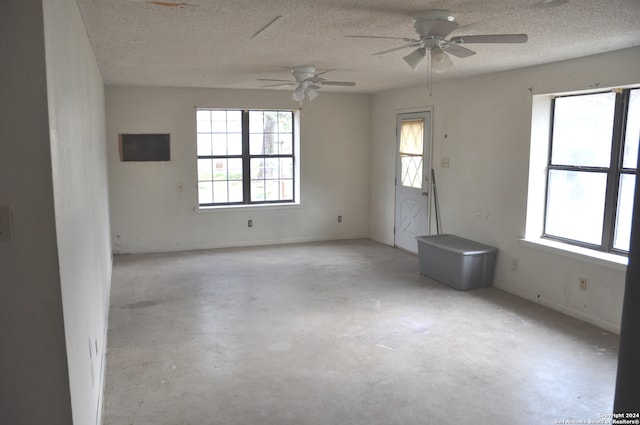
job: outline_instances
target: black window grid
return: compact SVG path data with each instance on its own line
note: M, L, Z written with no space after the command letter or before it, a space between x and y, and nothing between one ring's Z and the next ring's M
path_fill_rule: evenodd
M248 205L281 204L296 203L295 193L296 179L296 146L294 138L296 133L294 115L294 111L282 110L242 110L242 155L197 155L197 159L242 159L242 177L243 197L242 201L236 202L216 202L204 203L199 201L199 207L206 207ZM250 134L249 116L251 111L266 112L282 112L291 114L291 154L268 154L250 155ZM284 158L291 159L292 163L292 178L283 180L291 180L292 190L291 199L266 200L252 201L251 186L251 159L268 159L270 158ZM197 134L225 134L227 133L212 132L197 132ZM289 133L276 132L269 132L261 134L288 134ZM227 199L229 199L229 186L227 183ZM212 110L210 109L201 108L197 110ZM213 182L216 180L206 180L206 182ZM275 179L264 179L267 180L277 180ZM280 181L284 179L276 179ZM202 182L198 179L198 183Z
M543 229L543 237L586 248L625 256L629 252L614 248L615 223L617 218L618 190L621 174L636 175L636 186L638 183L637 168L623 168L623 159L627 115L628 111L630 94L633 89L616 90L612 137L611 157L609 167L579 166L552 163L553 145L553 134L556 99L561 97L582 96L582 94L553 97L551 108L549 144L546 179L545 209ZM547 214L549 190L549 178L551 170L585 172L606 173L607 177L605 198L604 217L601 244L593 244L582 241L567 238L547 233ZM640 151L637 158L640 164Z

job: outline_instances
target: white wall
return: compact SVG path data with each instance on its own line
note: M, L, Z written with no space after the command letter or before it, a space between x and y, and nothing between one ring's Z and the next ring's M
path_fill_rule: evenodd
M424 87L413 87L374 94L372 106L372 136L371 237L388 244L393 243L394 192L395 116L398 111L433 106L433 160L438 186L438 193L444 231L499 247L494 285L610 330L619 331L625 274L622 270L523 246L519 240L524 236L526 215L532 94L547 93L640 83L637 71L640 67L640 48L627 50L536 67L436 84L430 97ZM578 291L579 276L588 277L588 291ZM450 158L450 168L440 168L440 158ZM518 270L512 270L513 259L518 260Z
M111 267L111 247L109 226L106 147L105 102L102 79L75 0L44 1L44 17L47 81L54 203L59 264L73 419L74 424L96 424L100 422Z
M312 102L306 102L301 118L301 205L281 207L246 207L197 212L195 129L195 107L266 109L297 108L297 103L291 100L289 91L235 90L178 88L107 87L107 137L110 183L112 234L115 253L125 253L180 250L363 237L368 237L369 211L369 189L370 95L322 93ZM171 133L171 162L120 162L118 148L118 133ZM253 219L253 227L249 229L246 222ZM343 215L343 222L338 224L337 215Z

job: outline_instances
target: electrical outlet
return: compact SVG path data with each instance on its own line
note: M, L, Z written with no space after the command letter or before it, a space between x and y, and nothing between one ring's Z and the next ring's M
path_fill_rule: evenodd
M447 158L443 157L442 159L441 157L441 162L440 164L441 168L449 168L449 158Z
M583 277L580 277L579 280L579 289L582 291L586 291L587 289L587 278Z
M253 222L250 218L250 220L248 220L248 227L252 228L251 227L253 226Z
M340 214L338 217L338 222L341 223L342 221L342 217Z
M513 271L517 271L519 266L519 260L517 259L512 259L512 269Z
M9 240L13 239L13 231L11 210L8 205L0 206L0 240Z

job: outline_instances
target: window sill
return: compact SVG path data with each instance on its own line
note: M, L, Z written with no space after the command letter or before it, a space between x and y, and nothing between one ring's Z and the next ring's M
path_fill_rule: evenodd
M225 211L251 210L254 211L269 210L271 211L274 210L295 209L303 207L301 203L274 203L270 204L257 204L253 205L249 204L237 205L211 206L203 207L197 206L193 209L197 213L207 213Z
M629 258L618 255L601 252L585 248L540 238L520 239L520 241L523 246L540 250L587 262L604 266L615 270L626 271Z

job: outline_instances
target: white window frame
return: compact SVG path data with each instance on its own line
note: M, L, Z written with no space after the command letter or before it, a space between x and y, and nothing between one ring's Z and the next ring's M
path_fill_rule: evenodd
M548 164L551 145L550 138L552 127L552 100L556 96L598 93L607 89L599 89L590 91L533 95L532 102L531 139L529 165L529 182L527 198L527 208L525 234L521 241L523 245L555 253L569 257L609 266L615 269L624 270L628 261L627 256L595 249L555 239L543 237L546 204ZM635 89L639 86L626 86L625 89Z
M300 180L301 182L300 163L300 110L257 108L222 108L196 107L194 113L194 119L199 110L234 111L255 111L259 112L270 111L276 111L291 112L293 116L293 200L289 201L282 201L250 202L235 203L201 204L200 202L199 195L196 190L196 205L195 210L203 212L224 209L249 208L266 208L270 209L277 208L297 207L301 205ZM197 126L194 121L194 136L197 137ZM243 152L243 157L251 158L248 152ZM198 184L197 166L196 164L196 187ZM196 148L196 153L195 160L197 161L199 156ZM246 192L243 197L247 198Z

